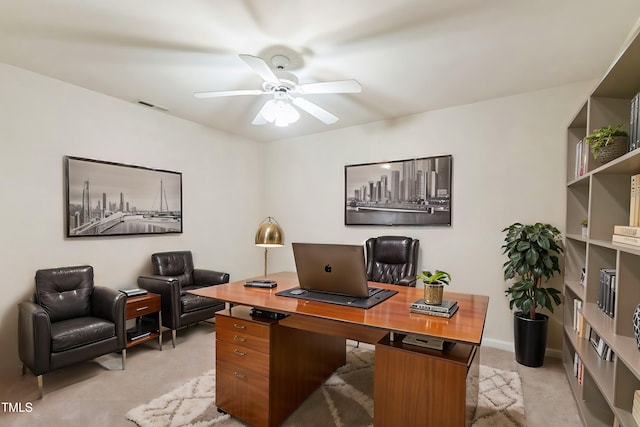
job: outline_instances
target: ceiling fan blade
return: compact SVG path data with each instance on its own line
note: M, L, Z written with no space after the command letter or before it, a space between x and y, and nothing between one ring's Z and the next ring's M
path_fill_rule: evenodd
M202 92L194 93L194 97L199 98L205 98L224 97L231 96L254 95L258 95L270 93L263 90L258 90L248 89L246 90L236 90L224 91Z
M302 109L311 115L315 117L326 124L332 124L338 121L338 117L334 115L315 104L303 98L299 97L296 97L292 99L293 104Z
M297 85L296 87L296 91L301 94L312 94L335 93L357 93L361 92L362 88L360 84L357 80L342 80L340 81L322 82Z
M261 77L264 81L272 83L279 83L279 79L265 61L261 58L250 55L244 54L240 54L239 57Z

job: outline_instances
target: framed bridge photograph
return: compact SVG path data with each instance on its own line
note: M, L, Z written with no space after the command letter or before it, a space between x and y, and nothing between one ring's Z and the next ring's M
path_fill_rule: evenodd
M66 233L66 237L79 237L179 233L183 232L182 213L182 173L70 156L65 156Z
M415 225L419 226L434 225L451 226L452 155L447 155L375 163L357 164L345 166L345 225Z

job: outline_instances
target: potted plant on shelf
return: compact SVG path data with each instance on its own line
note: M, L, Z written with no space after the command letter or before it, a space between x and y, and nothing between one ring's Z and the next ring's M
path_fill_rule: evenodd
M628 133L622 129L622 123L614 127L609 125L595 130L590 134L586 138L590 146L593 155L600 163L604 164L624 154L628 151Z
M546 347L548 324L548 315L536 312L536 309L546 309L553 314L554 305L561 305L560 291L554 288L543 286L556 273L560 273L559 256L564 250L559 246L561 235L560 231L552 225L539 223L528 225L515 223L501 231L506 233L502 248L508 259L503 265L505 282L514 279L512 284L505 292L508 299L510 309L516 308L514 315L514 343L517 363L532 367L542 366Z
M442 304L443 296L443 291L444 285L449 285L451 278L450 274L444 271L438 270L434 270L436 272L424 271L415 277L419 280L422 280L424 284L424 299L426 304L438 305Z
M582 237L588 237L588 219L586 218L584 218L581 222Z

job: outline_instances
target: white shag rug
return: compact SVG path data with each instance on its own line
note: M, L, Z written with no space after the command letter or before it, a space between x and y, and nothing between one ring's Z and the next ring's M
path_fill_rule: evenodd
M374 352L370 349L359 347L349 347L346 365L340 368L318 389L309 396L282 425L287 427L318 426L316 425L342 427L373 426L373 372ZM180 387L128 412L125 417L142 427L243 427L245 424L226 414L218 413L215 404L215 369L193 379ZM481 365L480 369L478 405L473 425L475 427L522 427L526 426L521 381L517 373L496 369Z

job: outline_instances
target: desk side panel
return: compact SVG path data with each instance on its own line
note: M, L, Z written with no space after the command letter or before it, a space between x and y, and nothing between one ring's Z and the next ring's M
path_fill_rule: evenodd
M458 343L456 347L467 355L466 363L461 363L458 357L440 357L431 351L410 350L397 343L390 345L381 342L376 345L374 381L374 405L375 409L374 426L379 427L394 425L409 425L462 427L468 424L471 410L467 408L468 402L466 381L468 369L472 364L475 353L472 346Z

